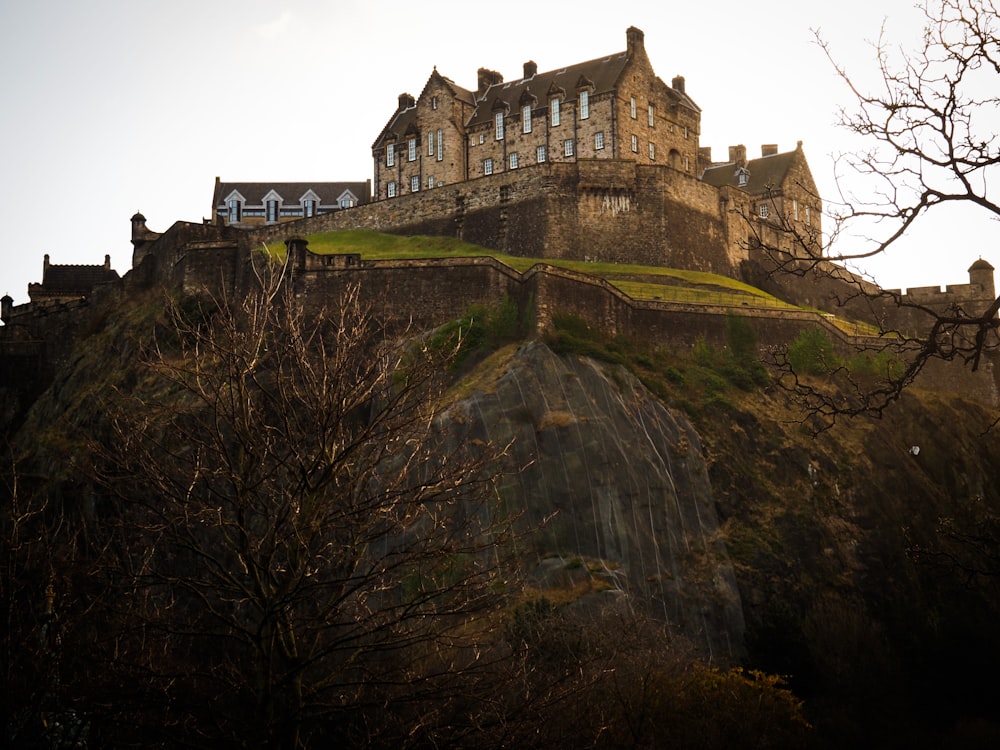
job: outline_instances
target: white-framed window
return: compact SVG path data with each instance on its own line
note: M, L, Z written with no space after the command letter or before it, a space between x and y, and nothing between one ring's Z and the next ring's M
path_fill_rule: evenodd
M689 137L689 130L688 126L684 126L683 129L683 135L684 139L688 139Z
M684 171L686 172L690 171L690 166L689 157L685 156L684 159Z
M536 163L544 163L547 157L546 150L546 146L538 146L536 149Z
M567 157L572 157L574 154L574 143L573 139L566 139L564 142L564 155Z
M303 212L305 217L312 217L316 215L316 200L312 199L307 199L303 201Z
M551 126L558 126L560 123L560 99L556 98L552 98L550 101L550 118Z
M747 185L749 177L749 172L745 169L740 169L737 174L738 186L743 187Z
M651 102L648 106L648 124L651 128L654 126L655 118L655 111L654 106Z
M604 141L604 135L603 131L598 131L600 132L595 133L595 150L600 150L604 149L605 142Z
M266 212L266 221L269 223L274 223L278 222L279 216L279 200L267 200L265 204Z
M435 180L433 176L429 176L427 181L427 185L428 189L433 189L435 185Z
M395 144L388 144L386 147L386 166L394 166L395 162Z
M504 140L504 116L502 112L497 112L495 115L495 140Z
M508 161L510 169L517 169L519 166L519 157L517 152L513 152L508 155Z
M488 158L484 160L483 167L483 171L485 175L492 175L494 171L492 158Z
M435 143L434 132L429 130L426 134L426 139L428 148L427 155L430 156L434 156L435 150L434 151Z
M391 198L396 196L397 192L397 185L395 181L390 181L387 185L387 197Z
M436 96L432 96L431 101L432 110L437 110L438 108L438 97Z
M649 142L648 147L649 157L650 161L655 160L655 145L653 142Z
M481 145L485 143L485 135L486 134L482 133L479 136L479 144Z
M580 91L579 102L580 111L579 115L580 119L588 119L590 114L589 109L589 91Z
M417 139L413 137L408 140L408 152L407 157L408 161L416 161L416 153Z
M793 213L793 217L795 221L799 221L799 209L797 200L793 199L792 203Z
M350 198L345 198L340 199L339 206L342 209L344 209L352 207L352 202Z
M232 199L228 201L229 215L229 223L232 224L241 222L242 218L242 212L243 202L238 199Z
M634 96L630 98L630 116L633 120L637 118L637 110L636 99Z
M411 176L411 183L410 188L411 192L418 192L420 189L420 180L419 176Z
M810 207L806 205L805 210L805 221L807 225L811 226L811 214Z
M437 161L442 161L444 152L443 135L443 129L438 129L436 133L437 147Z
M522 107L522 132L526 134L532 132L532 110L530 105L526 105Z
M764 219L768 218L769 214L769 206L765 203L761 203L759 206L759 214L760 218Z
M637 136L633 134L630 138L631 151L637 153L638 151L638 140Z

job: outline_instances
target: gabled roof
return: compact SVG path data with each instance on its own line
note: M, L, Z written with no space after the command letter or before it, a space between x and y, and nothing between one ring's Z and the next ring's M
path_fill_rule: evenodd
M408 133L417 133L417 117L416 100L412 100L412 106L398 108L372 145L373 150L379 148L392 134L400 140ZM422 91L420 97L422 99L433 82L437 82L444 86L456 100L466 104L471 108L475 106L475 93L457 85L450 79L440 74L435 66ZM405 94L400 97L401 101L410 96Z
M360 202L368 202L370 198L370 183L365 182L221 182L217 180L213 200L213 207L224 207L226 198L235 191L244 197L249 205L262 205L266 195L272 191L276 192L285 203L297 204L301 198L311 191L318 197L321 205L337 205L339 197L347 190L357 197Z
M739 185L738 175L739 167L736 163L730 162L712 166L706 169L702 177L702 181L717 187L728 185L752 194L759 194L781 187L796 157L798 150L770 155L748 160L746 166L748 177L746 185Z

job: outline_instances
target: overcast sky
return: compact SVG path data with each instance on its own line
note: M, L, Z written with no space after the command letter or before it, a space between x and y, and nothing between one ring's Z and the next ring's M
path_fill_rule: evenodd
M0 258L0 292L26 302L28 283L41 281L43 254L54 263L101 263L108 253L121 275L131 268L130 216L140 209L152 230L164 231L176 220L197 221L210 216L214 181L352 181L372 178L371 144L395 109L400 92L419 94L434 66L462 87L475 89L477 67L492 67L509 80L520 79L523 62L532 58L542 72L624 50L629 25L642 28L651 65L663 80L685 75L687 92L702 108L701 146L711 146L716 160L725 158L728 146L744 142L755 157L762 143L775 143L785 152L801 140L823 197L832 197L832 155L852 147L845 131L836 126L838 108L850 101L810 31L820 29L838 57L853 72L873 71L872 46L884 18L891 38L914 44L920 24L911 0L842 0L836 4L781 0L686 2L655 1L546 3L533 1L396 3L317 0L0 0L0 223L5 241ZM966 269L980 255L1000 269L1000 249L982 224L969 222L956 242L953 231L916 237L907 251L865 266L886 287L968 282Z

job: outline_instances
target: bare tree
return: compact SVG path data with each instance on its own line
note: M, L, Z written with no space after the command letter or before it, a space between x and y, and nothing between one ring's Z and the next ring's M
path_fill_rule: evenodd
M1000 122L997 117L1000 99L1000 45L996 36L1000 20L992 0L926 0L917 6L924 16L924 31L915 49L908 51L889 42L884 25L875 45L877 75L871 89L841 64L828 42L817 31L816 38L853 98L841 111L841 125L864 142L862 150L840 155L835 163L839 195L828 204L825 242L776 211L767 223L746 215L752 246L762 251L770 270L825 279L830 301L852 318L872 324L857 337L856 346L876 356L891 354L898 363L876 383L859 381L843 365L831 366L851 395L845 400L842 392L831 395L805 385L786 359L778 358L791 386L807 392L810 413L829 421L843 414L878 414L901 395L931 360L958 361L975 372L985 353L997 345L999 299L992 290L974 304L936 304L882 289L862 277L845 271L841 264L877 255L900 243L904 235L920 231L928 217L942 215L951 205L973 206L992 219L1000 219L1000 207L990 182L1000 161Z
M144 354L139 383L111 405L112 441L103 448L99 485L116 498L105 572L117 595L98 657L112 668L104 686L124 743L133 724L132 739L206 746L302 747L325 743L406 745L479 731L491 707L488 676L504 657L490 628L511 573L506 547L510 522L493 492L496 453L488 445L447 453L437 440L446 353L392 336L367 313L355 290L325 309L305 311L279 273L264 272L259 289L239 301L182 299L169 308L169 322Z

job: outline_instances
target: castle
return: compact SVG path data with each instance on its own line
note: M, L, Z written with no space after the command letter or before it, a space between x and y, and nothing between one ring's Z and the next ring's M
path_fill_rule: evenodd
M669 86L656 76L644 49L644 32L630 27L625 51L544 73L526 62L521 79L507 83L495 70L479 69L477 90L462 89L434 69L418 98L404 94L371 148L375 168L370 201L337 208L324 213L300 182L283 188L243 182L247 192L216 179L212 222L175 224L163 233L150 231L142 214L132 216L132 269L122 280L91 277L90 291L77 290L75 298L47 297L46 281L36 286L30 304L14 307L9 297L2 301L0 352L28 352L35 341L49 373L66 354L90 300L114 290L157 286L238 294L252 283L247 258L263 243L288 243L292 279L306 302L334 299L345 283L359 278L380 311L422 325L434 325L460 316L470 302L496 302L505 295L533 308L530 316L543 328L554 310L566 310L613 331L687 345L696 337L724 339L725 310L633 301L594 279L544 266L521 275L493 261L362 262L358 257L313 256L300 238L330 230L355 229L457 237L508 254L545 260L570 259L666 266L714 273L748 281L790 302L916 334L926 322L919 314L860 298L858 290L879 290L820 257L822 205L801 144L786 153L767 143L753 159L742 145L730 147L727 161L716 163L699 143L701 112L678 75ZM970 283L942 290L912 290L909 296L934 310L958 306L970 311L985 310L994 297L993 268L979 260L970 269ZM802 325L824 325L835 339L844 336L819 313L739 312L758 316L765 345L788 343ZM940 382L995 404L1000 402L990 360L973 385L951 375ZM261 216L247 216L250 199Z

